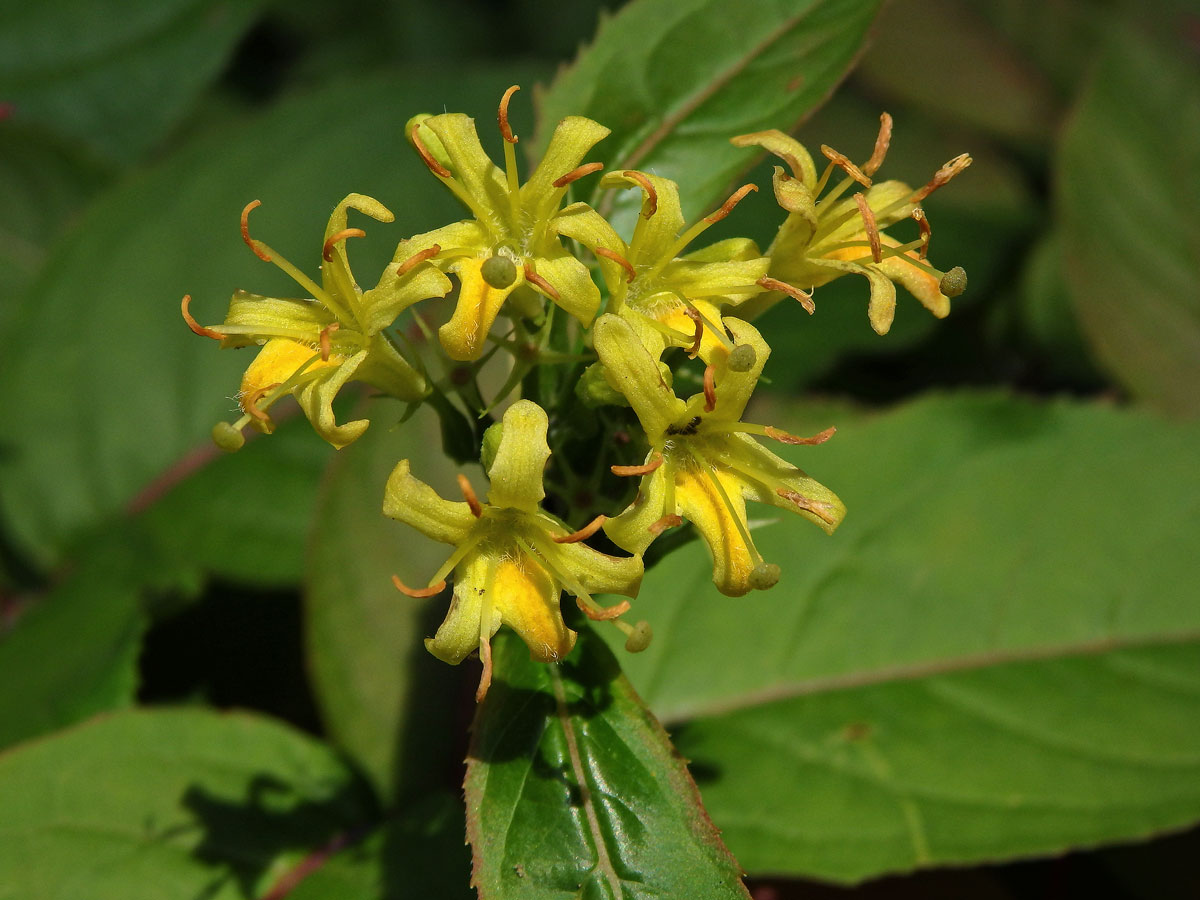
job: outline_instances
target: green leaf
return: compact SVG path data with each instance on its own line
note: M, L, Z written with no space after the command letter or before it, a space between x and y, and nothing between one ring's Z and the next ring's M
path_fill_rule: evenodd
M499 633L494 642L495 679L474 724L466 785L469 836L475 857L474 880L481 900L504 898L640 898L659 897L748 898L736 861L730 857L702 806L687 770L664 732L623 677L611 653L585 628L572 655L561 666L533 663L524 644L510 632Z
M1 13L6 26L0 41L0 95L13 106L13 121L48 126L64 138L85 143L93 152L114 163L128 163L144 156L182 119L195 97L217 76L238 41L252 23L258 3L223 0L143 0L122 4L119 13L85 0L32 4L9 3Z
M1173 413L1193 415L1200 411L1200 217L1200 68L1183 29L1151 35L1140 21L1116 28L1064 133L1056 168L1066 267L1071 295L1084 332L1100 361L1134 396Z
M243 714L221 715L196 710L121 712L0 755L0 831L6 851L0 858L0 899L17 900L85 896L99 900L175 897L255 898L310 851L370 820L373 801L348 768L321 744L275 723Z
M632 614L650 621L657 636L647 651L624 661L631 679L666 724L691 723L679 743L713 775L700 786L732 849L751 872L783 872L850 881L911 867L1056 852L1083 843L1127 839L1200 819L1200 801L1183 790L1169 803L1161 799L1184 780L1174 762L1196 736L1177 705L1191 688L1180 678L1176 697L1083 674L1091 687L1070 688L1057 672L1098 672L1132 655L1173 667L1200 637L1200 613L1193 586L1200 582L1200 475L1193 461L1200 425L1173 425L1148 414L1066 403L1033 404L1004 395L931 397L887 415L850 423L821 447L785 449L783 453L840 494L848 507L847 519L832 538L796 519L768 515L755 537L763 556L784 566L777 588L731 601L716 595L704 549L694 544L667 557L648 573ZM881 720L881 707L960 671L965 684L994 685L995 697L1035 717L1093 691L1060 733L1100 735L1095 745L1119 754L1142 734L1176 734L1157 754L1131 750L1130 772L1110 784L1079 760L1081 774L1054 787L1062 755L1034 739L992 755L996 731L979 709L938 716L912 699ZM897 816L910 814L842 765L846 742L804 728L796 704L849 725L864 721L875 734L903 732L938 768L919 768L906 750L876 782L947 783L945 801L916 798L927 843L919 855ZM986 778L1000 797L1005 783L1020 797L1021 830L1005 831L1006 810L949 787ZM743 757L750 755L776 792L771 815L756 812L762 789L741 790ZM1092 826L1067 828L1062 810L1078 804L1090 770ZM814 762L798 774L794 745L777 737L786 731L812 750ZM731 715L730 735L702 756L691 741L722 729ZM856 837L836 851L817 845L825 834ZM1117 710L1136 705L1145 724L1130 728ZM773 724L758 731L734 728L742 715ZM977 751L942 754L973 744Z
M602 24L592 45L552 83L541 103L539 145L544 146L555 123L566 115L587 115L613 130L592 154L612 168L641 168L679 181L685 216L696 218L755 160L753 154L729 144L731 136L769 128L791 129L825 99L847 71L880 4L874 0L755 0L734 5L716 0L643 0L631 3ZM633 192L622 192L617 219L631 219L641 200Z
M367 238L355 243L351 258L362 281L372 283L401 238L461 217L461 209L406 145L402 130L408 113L447 105L484 115L494 104L495 87L513 74L459 71L451 84L438 75L364 78L292 100L238 128L227 128L191 143L156 168L98 201L59 245L10 324L23 337L0 356L0 388L7 412L0 422L0 469L6 482L0 505L18 547L44 566L58 560L72 538L114 516L151 483L193 453L210 446L209 430L216 421L231 418L231 399L250 354L225 351L191 333L179 317L179 297L191 292L193 313L206 324L221 320L229 297L237 287L289 297L298 289L284 274L257 259L241 241L237 223L240 210L252 198L264 201L251 224L255 233L310 274L316 272L326 219L335 203L353 190L375 195L399 216L395 225L369 224ZM407 98L408 112L396 112L397 97ZM373 111L369 127L362 127L363 110ZM250 445L231 464L258 450ZM487 102L472 102L486 88Z
M440 452L435 415L427 407L403 425L389 428L386 402L373 405L370 415L381 417L359 441L339 453L322 490L312 537L306 584L307 642L313 685L327 729L337 743L356 759L385 798L425 790L454 754L452 738L461 725L454 701L459 673L432 657L422 644L445 615L448 599L413 600L396 591L389 576L397 573L408 583L423 583L452 550L381 514L385 481L401 458L413 460L413 473L451 497L456 491L453 466Z

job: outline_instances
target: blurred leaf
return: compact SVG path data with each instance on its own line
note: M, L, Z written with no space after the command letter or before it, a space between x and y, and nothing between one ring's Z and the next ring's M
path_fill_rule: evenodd
M888 5L880 19L870 51L864 56L856 77L890 104L907 103L961 127L965 125L1010 140L1044 140L1049 137L1058 117L1058 101L1045 75L1029 63L1022 53L986 20L974 4L956 0L902 0Z
M848 69L880 4L874 0L757 0L736 4L712 0L636 0L602 23L594 40L571 67L563 71L541 99L538 144L544 147L554 124L567 115L587 115L613 130L592 154L612 168L635 167L680 181L684 214L691 219L701 214L755 158L752 152L731 146L730 137L767 128L791 129L825 99ZM641 200L635 192L620 192L618 221L635 216Z
M179 319L179 298L188 291L195 297L193 312L205 322L219 321L235 287L288 296L297 290L286 276L252 255L240 239L236 218L248 199L263 199L252 228L309 273L316 271L324 226L332 206L352 190L372 194L398 213L396 225L371 225L367 238L354 246L353 260L362 282L371 284L401 238L460 217L462 211L405 145L402 128L409 112L449 105L479 114L492 114L496 95L514 72L505 73L458 71L450 82L438 75L360 78L287 103L237 129L224 129L191 143L160 166L101 199L61 243L10 324L23 336L0 359L0 390L6 398L6 414L0 421L0 465L6 485L0 503L17 545L45 566L59 558L72 537L120 512L140 491L198 448L209 446L212 423L227 417L249 353L219 352L212 342L196 338ZM248 446L229 465L258 465L241 461L256 448ZM397 97L407 98L408 112L396 109ZM362 128L364 110L376 112Z
M6 26L0 39L0 97L13 105L13 121L47 126L65 138L80 141L110 162L127 164L144 156L187 114L189 104L217 76L237 42L252 23L259 2L223 0L138 0L134 2L98 4L87 0L30 4L9 0L0 14Z
M1061 97L1070 97L1086 74L1095 52L1097 37L1103 32L1106 16L1098 13L1105 4L1096 0L1041 0L1035 3L1028 0L974 0L969 4L960 0L961 5L974 11L1002 35L1006 45L1004 53L1011 57L1017 49L1024 58L1018 61L1018 71L1027 70L1031 61L1051 83ZM993 70L986 73L990 78L996 75L1011 81L1013 73L999 73Z
M116 713L0 756L0 828L6 851L0 858L0 898L15 900L84 896L98 900L175 897L256 898L282 873L313 849L368 821L373 812L372 799L353 775L325 746L264 718L197 711L161 711Z
M1172 413L1193 415L1200 411L1200 207L1200 67L1183 16L1165 21L1154 38L1142 27L1129 24L1113 34L1064 134L1057 165L1058 192L1068 283L1085 334L1100 361L1136 397Z
M531 662L527 647L509 631L494 640L495 680L476 717L466 780L468 831L475 859L473 882L483 900L512 897L557 898L573 897L638 898L661 897L748 898L737 862L729 855L699 801L694 784L668 738L623 677L610 652L585 628L572 655L559 666Z
M74 569L60 585L43 597L28 601L32 604L0 640L0 748L70 725L101 711L132 705L138 686L138 661L145 621L139 602L143 561L136 545L123 535L96 541L80 553Z
M457 673L426 652L422 638L432 635L448 607L445 596L421 602L400 594L390 582L394 572L410 583L423 582L453 550L385 517L381 512L386 480L400 459L412 459L414 474L452 496L454 467L440 452L435 417L427 407L402 426L389 427L384 402L373 407L374 423L362 439L339 453L321 493L311 544L306 590L307 641L313 685L326 726L335 741L356 759L385 797L427 789L444 773L452 784L460 778L460 757L451 746L460 718L453 704Z
M631 678L667 725L698 719L696 734L750 708L785 728L799 697L848 717L839 724L876 721L875 693L863 693L862 710L849 714L860 686L879 690L928 676L1041 660L1049 673L1073 658L1192 640L1200 631L1194 587L1200 580L1200 472L1192 461L1200 427L1172 425L1142 413L1067 404L1037 405L1001 396L959 396L929 398L873 420L849 422L828 445L783 452L841 495L850 513L832 539L796 520L760 526L755 539L765 558L784 565L783 581L773 590L730 601L715 594L704 549L693 544L667 557L647 575L634 612L652 622L657 638L646 652L623 660ZM749 871L790 872L850 881L927 862L945 863L1060 850L1076 842L1125 839L1200 818L1200 802L1138 806L1134 790L1109 796L1101 781L1092 785L1098 830L1087 834L1054 824L1079 781L1038 802L1026 787L1021 815L1032 817L1007 845L996 840L1003 809L918 803L927 836L956 831L955 841L931 841L926 858L918 859L893 813L876 793L849 790L838 760L845 744L834 741L805 777L806 793L778 791L792 803L767 846L753 794L724 793L710 811ZM936 748L966 740L968 721L947 723L914 706L912 729L948 782L983 772L968 753L944 758ZM1097 676L1088 712L1120 729L1123 719L1109 708L1125 700ZM1040 773L1051 763L1032 743L995 776L999 784L1023 766ZM1177 770L1153 760L1139 776L1155 790L1180 781ZM741 757L709 754L703 761L718 780L742 767ZM797 769L787 743L770 744L779 778ZM807 841L838 833L841 849L827 861ZM1038 699L1045 704L1066 702L1056 678L1047 676ZM1175 708L1147 705L1145 715L1169 729ZM890 778L919 777L893 760ZM839 800L814 804L814 791ZM979 730L980 753L992 733ZM1015 700L1034 703L1028 687Z

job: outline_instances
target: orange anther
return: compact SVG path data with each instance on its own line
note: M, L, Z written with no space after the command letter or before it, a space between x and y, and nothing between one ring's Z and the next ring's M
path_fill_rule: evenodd
M870 206L865 195L860 192L854 195L854 199L857 205L864 224L864 228L871 248L872 259L877 263L882 262L882 251L879 233L873 211Z
M319 342L322 361L328 361L331 353L331 341L330 336L332 332L337 331L340 327L340 323L334 321L320 331Z
M704 371L703 380L703 390L705 398L704 412L712 412L715 408L716 404L715 373L715 365L709 364Z
M826 145L821 145L821 152L835 165L842 169L850 177L865 187L870 187L872 183L871 179L851 161L844 155Z
M556 543L576 543L585 540L595 534L607 519L606 515L597 515L589 524L578 530L569 534L558 536L554 536L553 539Z
M791 501L801 508L812 513L831 525L837 524L830 512L831 508L830 504L822 502L812 501L797 492L782 488L778 488L776 493L786 499Z
M660 454L656 454L650 462L640 465L632 465L628 466L616 465L610 466L610 470L616 475L624 477L631 477L647 475L658 469L663 463L663 458Z
M200 336L212 338L218 340L224 339L224 335L214 330L200 325L189 312L189 307L191 300L191 295L184 295L181 304L181 309L182 315L186 323L192 332Z
M624 600L617 604L608 607L592 608L585 604L582 598L575 598L579 609L590 619L594 621L612 621L628 611L631 605L628 600Z
M923 243L919 249L919 255L920 259L926 259L931 238L931 226L922 208L919 206L913 208L911 215L912 218L917 221L920 232L920 236Z
M242 237L244 241L259 258L264 261L271 262L271 257L261 247L260 243L252 239L249 233L248 222L249 213L261 205L261 201L256 199L247 204L242 211L240 218L240 225Z
M498 112L498 120L499 126L503 139L510 144L516 144L519 139L512 132L509 124L508 111L509 102L513 94L520 90L520 85L512 85L505 92L500 102Z
M800 302L803 307L810 315L816 312L811 293L807 293L785 282L765 276L755 282L766 290L782 291Z
M410 138L420 157L430 170L436 175L443 178L448 178L452 177L452 172L436 160L420 140L419 133L420 124L411 130Z
M457 476L458 483L465 500L469 507L472 514L477 518L481 517L482 513L482 507L469 481L465 475L459 473Z
M477 703L484 700L491 684L493 669L490 643L482 640L479 650L480 657L483 667L480 680L475 697Z
M421 589L411 588L405 585L397 575L393 574L391 577L393 583L397 590L409 597L420 599L432 597L442 592L446 588L446 584L445 580L441 580L436 584L426 588Z
M872 154L861 169L868 176L874 175L883 163L890 144L893 122L891 116L886 112L882 112L880 118L880 127Z
M402 277L417 266L426 261L432 258L441 252L441 246L435 243L429 247L414 254L408 258L397 267L396 273L398 277Z
M649 179L644 173L634 170L625 170L623 175L639 184L645 195L642 216L648 219L657 212L657 193Z
M972 163L972 159L969 155L964 153L949 161L938 170L927 184L913 194L909 200L913 203L919 203L964 170Z
M704 217L704 221L713 224L727 217L733 209L748 193L758 191L757 185L751 184L745 184L730 196L720 208L708 216Z
M525 262L524 269L526 280L541 290L552 299L557 302L561 301L561 295L552 285L541 276L536 273L530 263Z
M331 261L333 248L338 242L351 237L365 237L365 231L357 228L347 228L330 236L324 243L322 253L322 258L326 261Z
M627 273L627 282L632 282L636 276L636 271L631 263L624 257L613 251L603 247L598 247L594 250L596 254L619 264Z
M767 425L765 431L767 437L787 444L798 445L816 445L826 442L836 433L836 427L831 427L811 437L799 437Z
M657 536L669 528L682 525L682 518L678 515L673 514L666 515L652 523L648 528L651 533Z
M593 162L583 164L556 179L552 183L555 188L562 188L575 181L588 175L603 169L604 164L600 162Z
M700 313L694 308L689 306L685 308L685 314L693 321L695 328L692 342L685 352L692 360L698 355L702 341L704 324Z
M269 415L264 411L258 408L258 403L267 393L280 386L281 382L276 382L250 392L241 398L241 405L244 412L263 423L269 425L271 421Z

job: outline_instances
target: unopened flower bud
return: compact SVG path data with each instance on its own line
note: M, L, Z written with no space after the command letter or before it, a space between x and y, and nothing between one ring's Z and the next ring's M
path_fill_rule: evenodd
M728 359L728 366L731 371L741 373L750 371L757 362L757 355L755 350L750 344L739 344L730 353Z
M486 429L481 446L481 463L486 473L490 474L503 434L503 421L497 421Z
M631 634L629 635L625 644L626 651L633 653L638 653L644 651L649 645L653 637L653 633L650 625L647 621L643 620L636 623Z
M941 279L939 285L940 292L948 297L957 297L965 291L967 286L967 276L964 269L960 266L956 266L944 274Z
M245 439L241 431L228 422L220 422L212 428L212 438L215 444L223 451L233 453L240 449L245 444Z
M510 287L517 278L517 271L515 263L509 257L501 255L494 255L485 260L481 267L480 274L484 281L493 288L502 289Z

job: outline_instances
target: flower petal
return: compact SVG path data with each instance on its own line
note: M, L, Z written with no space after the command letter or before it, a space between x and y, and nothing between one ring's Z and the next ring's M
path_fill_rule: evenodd
M408 525L432 539L448 544L461 544L477 521L466 503L445 500L430 486L411 474L409 460L402 460L396 466L387 480L383 505L383 514Z
M726 437L721 457L731 469L735 467L742 476L742 491L745 498L772 505L800 515L831 534L845 517L846 508L836 494L803 471L764 447L752 438L743 434L731 434ZM802 505L780 494L780 486L800 497L808 506Z
M308 344L284 338L277 338L268 341L261 349L243 375L240 391L243 396L259 395L271 386L284 384L303 366L307 372L342 365L345 357L331 356L329 360L320 360L318 351Z
M760 555L743 536L743 530L748 530L742 479L734 473L710 467L707 473L699 467L706 464L701 460L694 466L680 467L676 474L676 501L679 513L693 524L709 549L713 564L713 582L722 593L728 596L742 596L750 590L750 575ZM716 489L711 478L719 479L724 495Z
M594 252L600 247L624 257L627 252L627 247L604 217L583 202L570 205L551 221L551 226L558 235L578 242ZM597 254L598 261L610 294L628 277L625 268L610 258Z
M539 662L554 662L566 656L575 644L576 633L565 626L560 605L561 585L534 559L526 554L517 559L503 558L497 562L493 582L493 604L499 611L501 621L516 631L529 648L532 659Z
M418 402L428 395L429 388L424 376L414 368L397 350L384 334L376 334L370 338L368 345L369 354L358 370L355 380L371 385L390 397L406 402Z
M720 354L716 360L716 405L711 415L715 419L730 422L738 422L756 386L771 350L769 346L755 327L736 318L728 317L722 321L737 345L747 344L755 350L755 363L745 372L736 372L727 366L728 354Z
M862 251L856 248L846 248L831 254L831 258L810 260L811 265L820 268L862 275L868 279L870 284L870 295L868 315L871 326L878 334L883 335L889 331L894 318L896 299L895 287L887 274L883 264L866 263L838 258L850 256L857 259L861 258ZM896 263L902 266L906 264Z
M264 339L286 336L315 345L322 329L335 321L331 313L316 301L305 299L290 299L267 297L239 290L231 298L229 309L220 330L228 335L222 342L222 347L240 347L258 344Z
M535 273L547 282L559 294L557 298L548 294L531 281L529 285L551 299L559 306L582 323L585 327L590 325L600 304L601 296L588 268L572 255L563 250L560 255L552 257L540 257L530 260Z
M488 474L491 484L487 500L492 506L516 508L534 513L544 497L543 474L550 452L546 439L548 424L547 414L538 405L528 400L517 400L503 415L500 443Z
M349 265L345 238L328 247L329 259L322 264L322 285L326 292L343 301L357 317L360 311L359 291ZM394 215L379 201L366 195L351 193L336 206L328 221L324 237L325 242L347 229L348 209L353 208L380 222L387 223L394 221Z
M667 428L684 414L686 406L664 382L656 361L649 354L634 330L624 319L607 313L598 319L593 330L594 347L605 367L605 375L612 387L626 397L637 415L652 446L660 447Z
M543 157L520 191L520 204L525 217L532 222L547 222L558 209L568 187L555 187L553 182L578 167L584 157L596 144L610 133L610 129L588 118L569 115L558 123Z
M577 543L553 544L554 564L561 569L569 571L588 592L594 594L618 594L632 598L637 596L644 570L640 555L628 557L615 557L600 552L581 542Z
M482 278L481 269L485 259L476 257L459 260L453 269L460 282L458 302L450 321L439 328L439 339L447 354L453 359L463 361L473 360L482 355L486 344L486 338L506 299L524 280L523 274L518 266L518 277L506 288L493 288Z
M643 179L652 186L655 196L655 209L649 218L639 215L630 244L633 257L629 261L635 266L651 266L663 260L674 246L685 223L680 202L677 184L672 180L643 172L614 171L605 175L601 181L601 186L623 188L636 187L644 190Z
M359 367L366 360L369 350L363 350L332 368L320 372L312 379L304 382L294 393L303 411L317 433L334 447L340 449L356 440L369 427L369 419L355 420L338 425L332 406L333 400L344 385L353 379ZM323 363L319 358L309 370ZM328 363L333 363L335 358L331 357Z
M470 210L495 237L511 236L512 226L510 218L506 179L503 172L493 163L483 149L478 137L473 119L461 113L449 113L429 117L421 122L422 129L427 127L437 136L451 164L452 176L462 187L470 201Z
M486 604L490 620L485 627L482 621L487 593L494 581L494 559L479 553L470 553L456 568L453 596L447 615L433 638L424 640L427 650L441 661L456 665L480 647L481 638L490 639L501 626L501 614L495 603Z
M731 143L739 147L757 146L774 154L788 163L793 178L799 179L811 190L816 187L817 177L812 157L803 145L796 139L776 129L772 129L738 136L731 139Z

